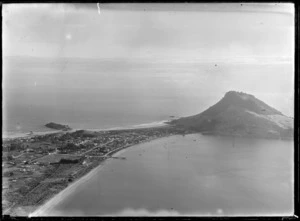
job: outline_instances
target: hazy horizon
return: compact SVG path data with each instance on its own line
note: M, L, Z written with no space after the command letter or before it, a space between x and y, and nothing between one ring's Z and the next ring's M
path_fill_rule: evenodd
M127 216L185 215L210 216L270 216L293 215L294 174L293 170L294 146L294 118L295 6L291 3L190 3L104 4L100 3L82 4L50 4L3 4L2 11L3 81L2 85L3 99L2 129L3 145L3 210L5 214L15 216L55 215L74 216ZM232 93L219 103L228 91L243 92L254 96L266 104L243 94Z
M112 125L144 123L166 119L171 115L186 116L200 113L220 100L228 90L242 91L253 95L288 116L294 116L294 8L292 4L243 4L238 3L224 4L100 4L99 8L95 4L17 4L3 5L3 77L4 121L11 121L11 128L20 127L26 128L26 121L41 125L49 120L75 123L73 121L92 122L100 128L109 126L108 122L116 121Z

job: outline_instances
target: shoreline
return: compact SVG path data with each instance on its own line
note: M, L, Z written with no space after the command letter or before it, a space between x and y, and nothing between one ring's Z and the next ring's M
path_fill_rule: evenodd
M23 207L22 204L16 206L17 200L12 205L5 209L6 213L16 216L24 215L28 216L32 216L32 214L37 214L36 211L40 214L40 210L41 208L43 213L46 204L49 205L48 202L54 200L55 203L68 192L76 187L81 183L88 179L97 171L96 168L99 169L106 161L108 159L119 154L124 151L128 148L145 142L149 142L156 139L161 137L156 137L145 140L140 143L134 143L112 150L105 154L103 158L100 158L97 163L97 159L94 164L90 165L83 174L75 179L66 186L51 194L45 197L45 201L41 201L41 204L37 203L37 204L30 206L33 208L29 209L27 206ZM73 133L79 130L99 132L105 131L110 132L116 132L124 130L133 130L154 129L158 129L163 128L171 126L165 123L168 121L164 120L166 121L148 123L148 124L137 125L129 127L124 127L104 129L96 129L92 130L86 129L73 129L66 131L50 131L40 132L33 134L23 134L26 136L20 137L16 137L9 139L2 138L3 142L7 141L12 142L25 139L31 139L37 137L54 134L58 134L62 135L68 133Z
M182 130L177 131L172 133L166 132L150 132L151 136L145 139L148 135L141 135L145 138L140 141L142 142L136 141L128 144L125 142L123 146L116 147L108 152L97 160L91 160L95 162L91 164L83 170L83 173L74 179L65 186L56 186L57 190L54 192L50 191L46 191L47 193L45 197L42 197L42 193L33 193L34 198L41 196L41 201L31 204L25 204L18 202L24 200L27 202L31 202L30 198L26 199L27 196L32 190L24 195L22 198L11 201L7 201L13 203L6 208L5 209L5 214L10 214L14 216L37 216L41 213L44 213L46 208L50 209L48 202L54 200L54 205L61 200L59 199L67 194L81 183L88 179L97 171L96 168L102 167L105 162L109 159L117 156L130 147L136 146L139 144L147 143L152 141L158 139L174 135L178 133L182 133ZM73 133L79 131L86 131L101 132L105 131L104 134L109 133L107 134L113 133L114 134L123 133L123 131L132 131L129 133L137 133L135 132L140 131L147 134L148 129L151 129L148 131L168 131L169 125L165 119L164 121L148 123L146 124L135 125L130 127L123 127L104 129L73 129L66 131L50 131L36 133L32 135L28 134L25 138L21 138L3 139L3 142L13 142L18 141L32 142L36 142L35 138L38 138L39 143L39 138L37 137L42 137L46 135L57 134L63 136L68 133ZM14 162L13 167L15 167L19 170L24 170L24 166L21 161L17 165ZM40 184L34 188L39 189ZM21 187L21 191L25 188ZM19 176L17 173L15 177ZM29 177L26 174L25 177ZM111 136L109 135L103 135L106 136ZM40 187L43 188L43 185ZM21 154L21 156L25 154Z
M61 130L57 130L39 131L34 132L30 135L29 132L10 132L2 133L2 140L10 140L22 138L31 138L31 137L44 135L56 133L66 133L70 132L71 133L79 130L83 130L95 132L109 131L122 130L141 129L146 128L159 127L168 126L167 121L168 123L168 120L164 120L162 121L158 121L147 123L139 124L130 126L122 127L115 127L103 129L93 128L95 129L85 128L73 128L69 130L65 131Z
M49 198L50 199L43 204L37 207L37 209L33 212L28 215L29 218L32 217L44 216L42 215L45 214L45 212L53 208L57 203L61 201L61 199L67 196L73 192L78 186L85 182L95 174L97 173L97 171L102 169L104 162L105 164L105 159L104 161L90 171L82 177L77 180L69 185L64 189L58 193Z
M32 208L27 210L25 204L16 207L12 206L6 211L9 211L11 207L13 212L11 215L16 216L21 216L25 215L29 217L41 216L45 216L45 212L47 215L53 208L57 204L66 197L67 197L75 191L76 191L77 187L81 185L88 180L93 176L100 171L105 164L110 158L118 156L123 153L127 151L130 147L137 147L140 143L141 145L160 139L162 139L176 135L184 136L194 132L188 131L183 130L178 133L172 131L159 136L147 135L142 135L149 137L138 143L124 143L123 145L117 146L112 150L108 150L99 160L87 167L83 173L78 176L66 185L61 188L57 188L57 191L50 194L41 201L40 202L36 201L36 203L32 204ZM154 126L152 123L150 127L149 123L146 127L132 128L128 129L122 128L115 130L111 129L105 131L111 131L113 134L109 133L105 136L113 135L124 132L121 130L128 130L133 129L133 133L136 133L135 130L139 130L142 131L146 128L150 128L150 131L154 131L154 134L161 130L165 131L164 127L168 128L168 127L172 125L166 124L162 124ZM36 195L44 196L46 189L44 192L36 193ZM18 210L26 212L21 215ZM60 133L66 133L71 131L62 131ZM76 131L76 129L72 130L72 131ZM197 131L193 133L198 133ZM158 130L151 130L156 129Z
M28 215L29 219L31 217L47 216L47 211L51 210L52 208L64 198L66 197L76 190L76 188L85 182L89 180L94 175L102 169L105 164L110 158L109 158L102 160L99 165L92 169L83 176L78 179L74 182L71 183L64 189L51 197L45 202L41 205L36 208L33 212ZM108 153L107 154L108 157L116 157L125 152L130 148L132 147L136 147L139 145L153 141L159 139L165 138L171 136L175 136L173 135L168 135L168 136L152 139L146 141L141 143L135 144L130 146L126 146L117 150L110 151L113 152L112 154Z

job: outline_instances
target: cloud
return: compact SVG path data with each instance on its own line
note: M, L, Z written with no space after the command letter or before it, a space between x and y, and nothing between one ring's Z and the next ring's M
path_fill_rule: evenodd
M179 216L180 214L180 213L174 210L164 210L150 211L146 209L134 209L128 208L119 212L111 214L107 214L106 216Z
M145 208L133 209L135 208L126 208L117 212L115 212L106 214L102 214L98 216L104 216L104 217L108 216L125 217L129 216L140 217L144 217L153 216L151 217L160 216L166 217L173 216L198 216L196 217L203 216L220 216L224 215L224 211L220 208L216 209L216 211L212 213L203 213L199 212L189 213L182 213L172 208L168 209L164 209L154 210L152 211ZM77 210L60 211L56 210L53 210L49 211L44 211L34 212L30 214L29 213L29 217L48 216L74 216L72 217L81 216L86 216L86 215L83 211Z
M104 215L105 216L122 216L120 217L127 216L219 216L223 215L223 210L219 208L217 209L215 213L200 213L202 212L196 213L182 213L172 208L170 209L161 209L153 211L143 208L137 209L129 208L127 208L118 212Z
M46 210L39 210L39 209L33 212L28 215L29 219L31 217L38 217L42 216L46 217L49 216L53 217L68 216L75 216L73 217L80 216L85 216L85 215L82 211L78 210L70 210L66 211L56 210L52 209L48 211Z

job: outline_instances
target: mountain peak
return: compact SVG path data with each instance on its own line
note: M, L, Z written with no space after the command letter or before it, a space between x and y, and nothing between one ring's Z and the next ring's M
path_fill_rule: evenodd
M253 112L257 114L266 115L274 115L272 114L282 115L282 113L266 104L252 95L241 92L232 91L228 91L225 95L219 102L214 105L203 112L202 111L201 115L210 116L214 116L224 111L225 111L229 108L240 109L249 111Z
M254 98L254 97L253 95L242 92L234 91L229 91L227 92L226 92L224 97L228 97L237 96L243 98Z
M234 91L228 91L220 101L203 112L199 114L192 116L178 119L171 122L173 124L186 127L193 128L199 131L210 131L214 133L229 134L233 134L233 131L241 134L261 137L275 136L288 137L292 136L292 120L282 114L282 113L268 105L254 96L246 93Z
M239 108L243 108L243 109L254 112L258 114L267 115L272 115L276 114L279 115L283 115L282 113L274 108L271 107L262 101L258 99L254 96L253 95L242 92L232 91L228 91L220 102L223 104L223 108L226 108L230 106L235 106Z

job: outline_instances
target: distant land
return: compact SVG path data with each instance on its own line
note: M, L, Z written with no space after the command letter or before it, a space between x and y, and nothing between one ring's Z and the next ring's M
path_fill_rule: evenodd
M176 119L169 122L169 124L186 128L206 134L225 135L245 137L249 137L279 139L292 139L294 131L293 124L294 119L284 115L279 111L263 102L252 95L241 92L229 91L225 95L220 101L203 112L197 115Z
M50 122L51 123L47 123L45 126L51 129L60 130L71 130L71 129L68 125L64 125L56 123Z
M131 146L139 144L164 137L175 135L184 135L191 132L179 127L165 126L160 125L147 128L137 128L101 131L93 131L81 130L52 133L22 137L13 139L3 140L3 197L2 206L3 214L14 216L27 216L36 210L44 203L70 185L84 176L107 159L119 159L126 160L126 158L113 156L114 154ZM47 126L58 128L67 128L68 126L52 123Z
M15 216L25 216L29 215L54 196L98 166L107 159L123 159L112 155L131 146L163 137L196 133L231 136L280 139L293 139L293 119L288 117L251 95L240 92L230 91L217 103L203 112L196 115L177 119L173 118L166 126L155 126L147 128L136 128L115 130L92 131L82 130L70 131L27 136L13 139L3 140L3 180L4 185L3 192L3 213ZM57 130L71 130L69 126L51 122L44 126Z

